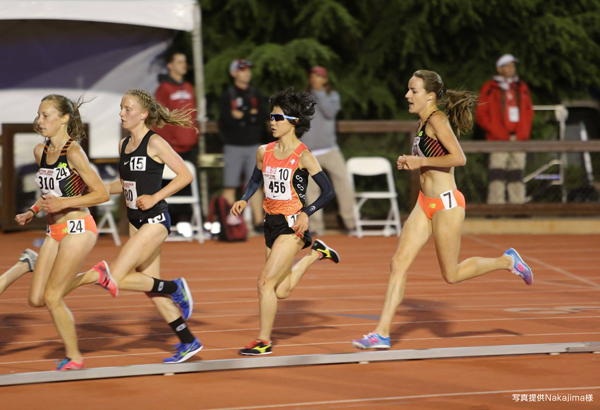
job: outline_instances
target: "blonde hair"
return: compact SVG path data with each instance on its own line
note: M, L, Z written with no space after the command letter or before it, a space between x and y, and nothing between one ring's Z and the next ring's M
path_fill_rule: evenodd
M126 94L137 98L143 110L148 110L148 115L144 121L145 125L149 128L157 127L160 128L167 124L183 127L197 129L194 121L192 115L197 110L193 109L178 109L170 111L170 110L162 106L154 97L154 96L145 90L141 89L131 89L126 92Z
M79 107L85 103L82 95L76 102L64 96L56 94L51 94L44 97L40 102L51 101L61 117L68 114L69 116L69 120L67 124L67 133L69 137L78 142L81 142L86 136L83 123L79 111ZM36 133L41 134L41 131L37 123L39 115L34 119L33 128Z
M469 91L462 91L447 89L444 85L441 76L435 72L426 70L418 70L412 76L422 79L427 93L434 93L440 107L445 110L450 121L455 124L458 136L463 132L469 131L473 126L473 118L472 111L477 101L477 95Z

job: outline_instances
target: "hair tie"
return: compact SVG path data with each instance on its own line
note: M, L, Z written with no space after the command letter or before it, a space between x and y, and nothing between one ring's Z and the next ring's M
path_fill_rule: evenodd
M447 90L447 89L444 85L441 90L442 95L443 94L446 94Z

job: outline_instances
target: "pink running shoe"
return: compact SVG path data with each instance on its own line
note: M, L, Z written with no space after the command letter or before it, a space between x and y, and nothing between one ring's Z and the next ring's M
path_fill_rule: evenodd
M112 297L116 297L118 294L118 286L111 275L108 264L104 261L103 261L96 264L93 268L95 270L99 273L99 280L97 284L98 285L108 290Z
M53 371L59 371L76 370L80 370L84 368L84 363L83 358L80 363L73 362L70 358L66 357L68 358L63 359L58 365L56 369L53 369Z

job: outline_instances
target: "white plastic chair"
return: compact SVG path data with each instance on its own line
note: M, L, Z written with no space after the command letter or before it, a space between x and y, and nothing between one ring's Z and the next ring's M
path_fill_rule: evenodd
M95 206L100 209L99 210L102 216L97 224L97 228L98 234L104 233L108 233L112 235L114 242L116 246L121 246L120 238L116 224L113 215L113 208L116 203L115 198L119 195L111 195L109 200L106 202ZM99 171L96 165L92 163L90 163L91 168L99 175Z
M167 241L181 241L197 239L200 244L204 242L202 217L197 179L197 173L195 165L188 161L184 161L193 176L193 180L191 184L191 195L177 195L166 198L166 202L169 204L189 204L192 209L192 217L190 221L192 233L191 237L179 236L171 236L167 237ZM165 165L162 178L165 180L173 180L177 175L166 165ZM172 227L171 229L177 232L177 227Z
M379 175L385 175L388 187L388 191L376 191L356 192L355 197L356 201L354 204L354 217L356 225L356 236L360 238L367 235L380 235L389 236L394 233L399 236L401 230L400 219L400 215L397 202L397 195L394 182L391 165L388 159L381 157L357 157L346 160L347 172L353 186L354 186L354 176L365 177L371 177ZM390 202L390 209L386 220L361 220L360 208L370 199L388 199ZM383 226L383 229L377 230L363 230L363 226Z

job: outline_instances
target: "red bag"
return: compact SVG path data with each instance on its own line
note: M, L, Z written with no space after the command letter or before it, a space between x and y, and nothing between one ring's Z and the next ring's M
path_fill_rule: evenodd
M231 242L246 241L248 232L246 224L242 216L236 217L230 213L231 206L224 197L219 195L212 198L209 208L208 217L208 222L219 222L221 225L221 230L219 233L219 241Z

